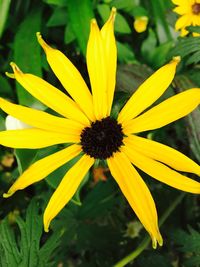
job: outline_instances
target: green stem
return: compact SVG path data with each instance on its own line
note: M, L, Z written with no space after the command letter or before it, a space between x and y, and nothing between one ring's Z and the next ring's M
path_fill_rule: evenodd
M140 244L138 248L128 255L121 260L112 267L122 267L126 265L130 262L134 260L136 258L146 249L149 244L151 240L149 236L146 236ZM182 193L177 197L165 211L161 218L159 222L159 226L161 226L175 209L180 202L181 202L185 195L185 193Z

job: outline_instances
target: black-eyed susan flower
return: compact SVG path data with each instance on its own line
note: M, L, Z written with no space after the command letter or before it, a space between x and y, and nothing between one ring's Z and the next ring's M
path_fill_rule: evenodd
M100 31L95 19L91 20L91 29L87 49L87 64L91 86L91 93L78 71L65 55L58 50L50 47L42 38L40 34L37 34L38 40L46 54L47 60L55 74L69 94L71 98L42 79L31 74L24 74L15 64L11 63L14 72L13 76L27 91L61 116L55 116L45 112L19 105L13 104L1 98L0 106L4 111L33 127L28 129L0 131L0 144L15 148L27 148L32 149L41 148L62 143L70 144L69 146L36 162L25 171L16 181L3 197L9 197L17 191L43 179L49 174L73 158L80 154L81 157L66 174L52 196L44 212L44 230L48 231L50 222L68 202L73 196L84 177L96 160L102 160L106 161L112 175L116 181L130 205L152 238L153 247L163 242L159 231L157 213L154 201L149 190L134 166L140 169L156 179L178 189L193 193L200 193L200 183L180 174L175 170L200 174L200 166L181 153L165 145L137 136L138 133L159 128L186 115L196 108L200 102L200 89L191 89L170 98L147 111L144 111L153 104L165 91L174 77L177 64L180 60L178 56L157 71L144 82L132 96L115 119L110 116L116 80L116 71L117 53L113 25L116 11L113 7L110 17Z
M188 26L200 26L200 0L172 0L172 2L178 6L174 8L174 12L175 12L181 16L177 21L175 25L175 29L181 31L181 36L185 36L189 33L186 28ZM194 36L199 36L199 34L197 33L193 33Z

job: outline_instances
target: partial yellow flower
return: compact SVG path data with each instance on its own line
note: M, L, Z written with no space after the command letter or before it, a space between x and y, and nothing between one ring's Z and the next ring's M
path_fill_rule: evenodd
M72 198L81 182L96 160L103 160L107 162L110 171L133 210L152 238L152 244L155 249L158 241L161 246L163 242L159 229L156 206L149 190L134 166L140 169L156 179L181 190L193 193L200 194L200 183L176 172L179 171L188 172L200 175L200 166L196 163L181 153L165 145L137 136L136 133L159 128L187 115L200 104L200 89L194 88L172 97L145 112L166 90L174 78L176 67L181 58L176 57L170 62L158 70L145 81L132 96L120 112L117 119L110 117L116 79L116 72L117 52L113 25L117 9L113 8L110 17L101 30L95 20L91 20L91 29L87 49L87 64L92 93L88 88L81 75L75 67L63 53L56 49L52 48L44 41L39 33L37 34L38 40L45 52L50 66L71 97L68 96L42 79L31 74L23 73L16 64L11 63L14 74L9 74L10 77L14 78L31 94L50 108L56 111L60 116L52 115L48 113L12 103L0 98L0 106L2 110L32 127L27 129L0 131L0 145L16 148L41 148L66 142L67 147L32 164L13 184L4 197L8 197L34 183L40 181L55 170L78 155L82 156L66 174L52 196L44 212L44 228L47 232L51 221Z
M173 11L180 15L181 17L176 21L175 28L178 32L179 29L181 32L181 34L180 34L182 37L187 35L189 33L186 29L187 26L200 26L200 0L172 0L172 2L178 7L175 7ZM193 36L199 36L199 34L197 33L193 33Z
M148 17L144 16L140 16L142 17L136 17L135 20L133 24L134 28L136 31L136 32L140 33L146 31L147 26L148 22Z

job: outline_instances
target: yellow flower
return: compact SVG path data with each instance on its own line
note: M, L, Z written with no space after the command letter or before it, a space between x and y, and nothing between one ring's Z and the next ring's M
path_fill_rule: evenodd
M148 22L148 17L144 16L140 16L142 17L136 17L136 18L133 24L134 28L136 31L136 32L140 33L146 31L147 26Z
M187 35L189 33L186 29L187 26L200 26L200 0L172 0L172 2L178 6L174 8L174 12L182 16L176 21L175 28L177 30L181 30L181 35L182 37ZM199 34L197 33L193 33L193 36L199 36Z
M43 179L53 171L81 153L81 157L66 174L52 196L44 212L44 228L47 232L50 222L61 210L73 196L85 175L97 159L106 160L112 174L130 205L152 238L153 247L156 248L158 242L161 246L163 242L159 231L156 207L150 192L146 185L136 170L135 166L156 179L178 189L193 193L200 194L200 183L184 176L174 170L200 174L200 166L181 153L165 145L137 136L138 133L159 128L176 120L186 115L196 108L200 102L200 89L194 88L181 93L166 100L149 110L144 111L149 107L163 94L174 78L176 67L180 59L176 57L170 62L158 70L144 82L132 96L120 112L117 119L110 117L116 79L116 71L117 53L113 27L116 9L113 8L110 17L100 31L94 18L91 22L91 29L87 49L87 64L91 86L91 93L79 72L66 56L58 50L50 47L42 38L40 34L37 34L38 40L46 54L48 62L55 74L69 94L71 98L42 79L31 74L24 74L14 63L10 63L15 74L8 74L15 78L28 92L62 116L58 117L45 112L19 105L13 104L1 98L0 106L5 112L33 127L28 129L9 130L0 132L0 144L14 148L23 148L36 149L63 143L71 144L67 147L32 164L16 181L3 197L9 197L17 191Z

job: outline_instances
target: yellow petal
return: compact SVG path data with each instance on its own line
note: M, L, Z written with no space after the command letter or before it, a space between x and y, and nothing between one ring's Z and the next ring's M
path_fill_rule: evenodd
M123 139L124 144L140 153L145 156L152 159L159 161L179 171L194 173L200 176L200 166L192 160L183 154L176 150L170 147L160 143L148 139L133 135Z
M49 114L45 112L34 109L33 109L19 105L13 104L1 98L0 99L0 107L3 111L25 123L34 127L49 131L64 133L62 134L69 133L75 135L80 135L81 132L84 126L81 124L75 121L69 119L57 117Z
M130 120L138 115L156 101L165 91L173 80L178 62L180 61L180 57L175 57L170 63L162 67L158 70L145 81L136 91L125 105L119 115L118 119L119 123L122 123L126 121Z
M187 0L172 0L172 2L176 5L181 5L183 2L187 2Z
M122 147L122 151L126 154L132 163L137 167L152 177L168 185L181 190L184 191L192 193L200 194L200 183L196 182L196 181L186 177L171 169L165 165L152 159L145 156L139 153L127 146L123 146L125 147Z
M48 83L42 79L38 77L31 74L26 74L22 73L20 69L18 68L16 64L12 63L11 64L11 65L13 69L16 80L32 95L50 108L54 110L60 114L68 118L72 119L81 123L85 125L89 125L89 121L76 104L75 102L66 95L53 86Z
M185 36L190 32L184 28L183 29L182 27L180 36L183 37Z
M142 17L137 17L135 20L133 25L135 30L136 30L136 32L140 33L146 31L147 26L148 22L148 17L144 16L140 16Z
M94 159L86 155L83 155L81 159L68 171L52 196L48 204L44 213L44 228L46 232L48 232L50 223L52 220L61 210L68 202L73 196L75 193L82 180L91 167L94 163Z
M153 247L156 248L157 242L162 246L162 238L159 231L158 224L157 214L155 204L151 195L146 185L138 173L132 165L126 155L122 152L116 153L112 157L107 160L111 173L115 179L127 200L134 211L146 229L149 233L152 239Z
M187 14L182 16L176 21L175 28L177 30L178 30L182 28L186 28L185 27L190 25L191 23L191 17L193 17L189 14Z
M81 151L81 147L77 145L72 145L68 147L51 155L39 160L30 166L16 181L10 188L7 193L2 196L6 198L14 194L17 190L21 190L34 183L42 180L43 179L55 170L69 161L78 155Z
M59 50L51 48L42 38L39 32L37 35L38 41L44 50L46 54L47 58L47 60L53 71L62 84L63 86L79 106L84 113L86 114L89 119L93 121L95 119L93 111L93 105L92 96L86 84L78 70L75 67L67 57L62 53Z
M191 10L191 8L190 4L185 5L179 6L174 8L173 11L180 15L183 15L189 13Z
M35 149L42 148L50 146L57 144L66 143L75 143L80 141L80 137L76 135L68 134L64 134L37 129L32 128L30 129L15 130L1 131L0 134L0 144L4 146L15 148L24 148Z
M107 115L110 115L114 94L115 87L116 81L116 77L117 57L117 50L115 38L114 33L114 22L116 14L116 8L112 8L111 13L109 18L102 28L101 31L102 38L104 46L105 52L106 63L107 81L107 89L108 107L108 111Z
M106 60L104 42L95 19L94 18L91 22L91 27L87 48L87 56L86 54L87 62L87 66L91 84L93 97L94 106L94 110L96 118L99 120L107 116L108 112L107 86L107 75Z
M156 129L164 126L183 117L187 115L195 109L200 103L200 89L195 88L183 92L176 95L164 101L143 114L124 125L124 131L126 134L131 133L136 133L144 131Z

